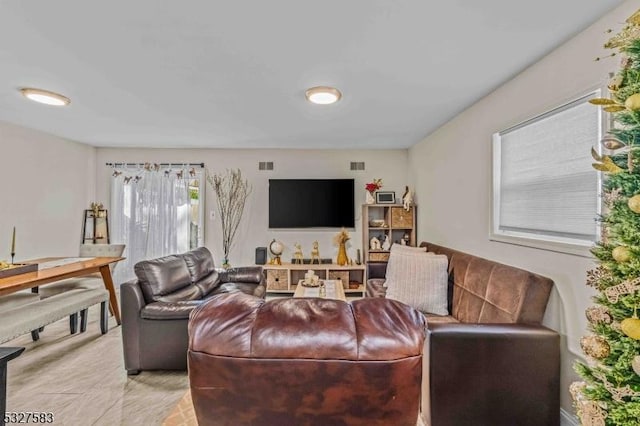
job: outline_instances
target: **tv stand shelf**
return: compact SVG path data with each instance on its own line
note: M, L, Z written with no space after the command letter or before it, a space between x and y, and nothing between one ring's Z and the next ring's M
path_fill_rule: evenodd
M267 287L267 293L286 294L293 294L297 287L299 280L304 278L306 271L311 269L322 279L342 279L344 291L347 296L358 297L364 297L366 290L366 267L364 264L358 265L348 265L342 266L335 264L315 264L294 264L272 265L268 264L263 267L266 275ZM349 288L349 284L355 283L359 284L357 288Z

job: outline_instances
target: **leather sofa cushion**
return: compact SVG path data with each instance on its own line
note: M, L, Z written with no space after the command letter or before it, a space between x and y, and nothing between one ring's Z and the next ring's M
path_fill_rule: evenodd
M214 270L208 275L196 282L195 281L195 285L199 288L204 296L206 296L210 294L219 286L220 282L220 275L218 271Z
M206 277L214 271L215 267L212 254L206 247L200 247L190 251L182 255L189 271L193 283L196 283Z
M221 284L210 293L207 297L215 296L219 294L235 292L240 292L258 297L261 297L261 294L255 294L258 290L258 292L263 288L252 283L234 282L229 282Z
M181 256L173 255L139 262L134 266L134 270L138 279L146 301L148 303L159 300L159 297L172 293L182 288L191 284L192 280L185 261Z
M298 298L276 299L268 302L239 292L214 296L194 311L189 322L190 350L218 356L279 359L393 360L421 355L425 332L424 317L411 307L393 300L376 298L367 298L348 303L336 300L315 298Z
M166 302L189 301L202 299L203 295L202 291L198 286L194 285L187 285L174 292L161 296L156 296L156 301L161 302Z
M202 300L193 300L189 301L165 302L154 302L146 305L141 311L141 318L151 320L165 320L188 319L191 312L202 303Z

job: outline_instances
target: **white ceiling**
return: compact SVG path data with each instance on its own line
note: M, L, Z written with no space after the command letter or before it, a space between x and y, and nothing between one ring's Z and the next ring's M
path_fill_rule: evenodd
M595 21L622 0L542 0L532 1L496 0L326 0L322 1L288 0L255 1L169 0L54 1L16 0L0 2L0 119L92 145L110 147L332 148L403 148L411 146L483 96ZM72 98L68 108L53 108L26 101L16 89L25 86L53 90ZM314 85L334 85L343 92L343 100L332 106L316 106L304 101L304 90Z

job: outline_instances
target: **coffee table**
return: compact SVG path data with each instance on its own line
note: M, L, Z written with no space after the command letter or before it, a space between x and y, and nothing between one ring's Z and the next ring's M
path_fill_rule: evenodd
M341 280L321 280L325 282L326 294L324 298L331 299L346 301L346 298L342 282ZM301 284L302 280L300 280L295 290L293 297L319 297L319 287L306 287Z

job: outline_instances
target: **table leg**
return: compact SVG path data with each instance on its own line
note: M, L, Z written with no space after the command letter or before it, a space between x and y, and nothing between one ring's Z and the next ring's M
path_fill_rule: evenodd
M0 426L5 426L4 416L6 411L6 390L7 368L7 362L19 356L24 351L25 347L2 347L0 350Z
M116 296L115 292L114 285L109 265L104 265L99 268L106 289L109 291L110 297L109 305L118 325L121 325L120 313Z

